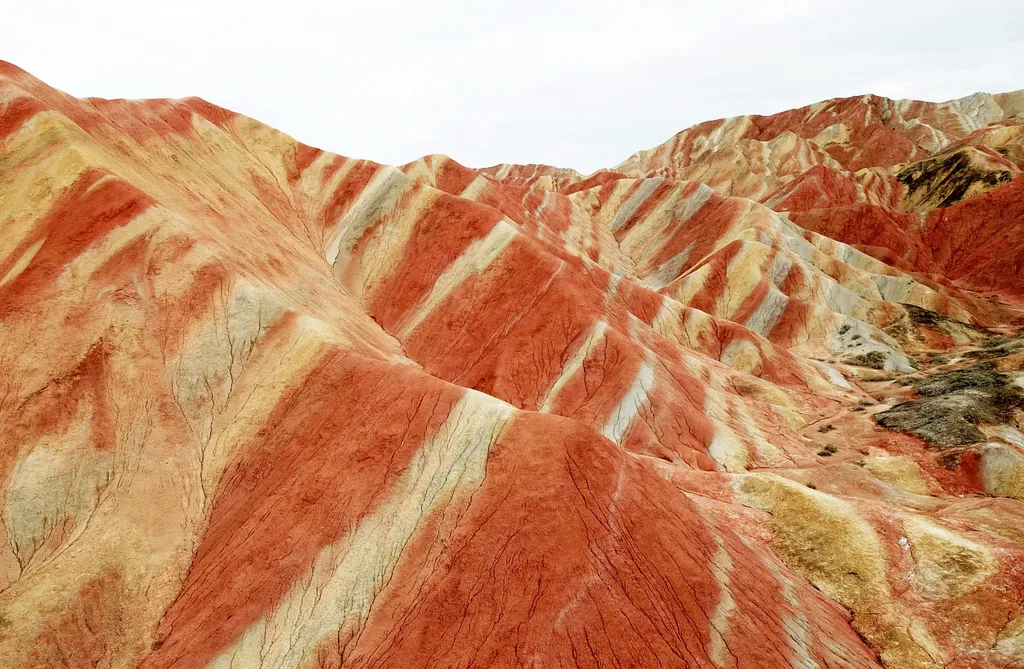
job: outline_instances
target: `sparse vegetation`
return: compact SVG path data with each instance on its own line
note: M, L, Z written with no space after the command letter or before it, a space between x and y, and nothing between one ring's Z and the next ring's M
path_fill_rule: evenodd
M1024 351L1024 335L1018 334L1012 337L995 337L981 342L982 348L964 353L963 358L971 360L994 360L1020 351Z
M939 465L948 470L954 471L959 469L963 455L963 450L959 449L951 452L945 453L939 457L937 461Z
M836 429L833 424L827 423L818 427L818 433L827 433Z
M840 449L834 444L828 442L822 449L818 451L818 455L824 457L828 457L833 455Z
M994 337L981 342L981 348L990 349L1001 347L1011 342L1011 338L999 336L998 337Z
M987 437L978 426L984 424L1003 424L1011 421L1014 409L1024 409L1024 390L1011 383L1007 375L996 370L992 363L982 363L966 368L937 373L915 379L910 384L920 398L899 404L877 415L878 424L886 428L910 433L923 438L934 446L945 449L982 442Z
M880 351L869 351L869 352L851 356L845 360L848 364L880 370L884 370L884 366L886 361L886 356L884 352Z
M936 326L947 322L958 323L958 321L941 315L936 312L911 304L903 303L900 305L905 309L908 319L916 325L921 325Z
M912 385L917 394L927 397L933 397L946 394L968 388L997 387L1005 386L1007 382L1007 376L997 371L992 363L982 363L970 367L944 372L937 373L915 379Z

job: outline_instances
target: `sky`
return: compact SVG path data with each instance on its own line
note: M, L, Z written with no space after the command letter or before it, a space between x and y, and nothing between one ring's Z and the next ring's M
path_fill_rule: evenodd
M199 97L267 123L308 144L349 156L400 165L430 153L443 153L473 168L504 162L545 163L589 172L618 164L634 152L661 143L680 130L703 120L750 113L772 113L833 97L866 94L940 101L980 91L1001 92L1024 88L1024 1L992 0L985 2L833 0L664 2L633 0L576 2L555 0L412 2L401 0L249 2L112 0L75 1L35 0L6 6L0 56L71 95L113 98Z

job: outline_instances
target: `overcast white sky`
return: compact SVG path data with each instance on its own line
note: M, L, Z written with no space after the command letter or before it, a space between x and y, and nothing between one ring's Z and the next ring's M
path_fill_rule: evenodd
M107 97L200 97L264 121L309 144L346 155L402 164L427 153L445 153L474 168L501 162L540 162L590 171L620 162L635 151L660 143L682 128L707 119L746 113L770 113L832 97L869 93L941 101L981 90L996 92L1024 88L1024 1L834 1L690 2L521 0L517 2L368 0L261 2L106 0L82 1L28 0L6 2L0 56L73 95Z

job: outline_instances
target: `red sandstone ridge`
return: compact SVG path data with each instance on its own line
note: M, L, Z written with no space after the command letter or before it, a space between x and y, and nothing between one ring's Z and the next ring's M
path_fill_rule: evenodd
M71 98L5 62L0 67L0 533L0 667L465 667L950 668L1019 667L1024 663L1024 366L1021 183L1024 94L982 95L942 104L863 98L829 101L783 114L708 122L594 176L538 165L470 169L440 155L393 167L322 152L251 119L197 99L130 101Z

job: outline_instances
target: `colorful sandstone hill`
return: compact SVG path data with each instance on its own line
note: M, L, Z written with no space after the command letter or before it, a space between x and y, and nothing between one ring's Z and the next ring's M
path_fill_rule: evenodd
M0 61L0 667L141 668L597 667L978 669L1024 664L1024 91L935 104L870 97L831 100L781 114L707 121L593 176L534 164L471 169L436 154L397 168L320 151L254 120L198 99L129 101L73 98Z

